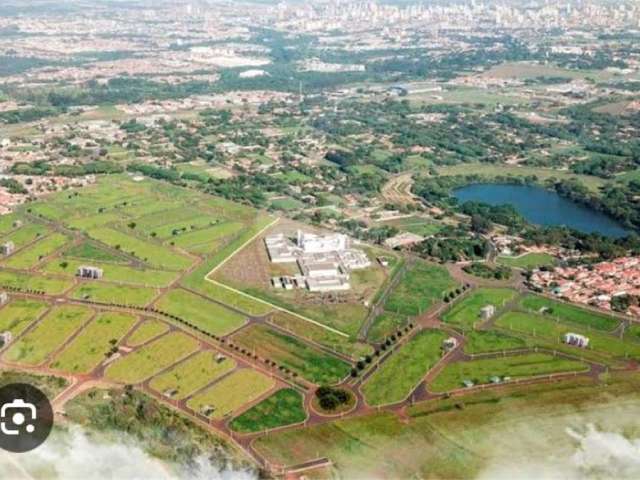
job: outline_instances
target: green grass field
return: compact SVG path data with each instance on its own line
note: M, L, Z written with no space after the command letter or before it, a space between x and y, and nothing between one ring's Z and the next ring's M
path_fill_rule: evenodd
M94 311L86 307L66 305L54 308L30 331L11 346L4 355L4 359L11 362L29 365L40 365L72 335L82 327L91 317Z
M12 268L25 270L33 267L39 263L43 258L52 254L56 251L64 246L69 240L67 236L57 233L51 235L42 239L30 246L11 256L3 265Z
M420 332L390 357L366 382L362 387L362 391L368 404L373 405L380 405L398 402L406 398L426 374L438 361L441 357L442 343L448 336L445 332L438 330L425 330Z
M198 349L198 341L180 332L172 332L118 360L108 366L105 372L105 378L124 384L134 384L139 383L177 362Z
M242 346L264 358L271 359L289 368L315 384L330 384L337 383L348 375L350 370L350 365L343 361L308 345L296 338L282 333L264 325L253 325L234 334L232 338L233 342Z
M44 236L48 231L47 227L40 224L26 223L21 227L13 231L0 239L0 243L4 243L10 241L15 244L16 249L20 249L37 240Z
M126 286L95 281L84 282L71 292L72 297L78 299L84 299L99 302L143 306L148 305L158 293L155 289L140 287Z
M184 290L171 290L157 302L157 307L162 310L178 316L209 333L217 335L224 335L229 333L243 325L247 319L244 316L199 296Z
M383 312L382 314L375 318L370 328L368 335L368 340L372 342L382 342L393 333L407 324L407 317L405 316L389 312Z
M568 322L585 327L609 332L615 329L620 323L619 319L596 312L560 302L557 302L546 298L532 295L528 295L521 300L520 304L524 309L533 313L538 313L546 309L545 316L559 319L564 322Z
M387 311L406 316L414 316L422 313L436 302L440 300L445 292L456 286L454 281L443 267L424 262L420 262L410 269L389 296L384 307Z
M553 266L556 262L554 257L545 253L528 253L519 257L499 256L497 260L498 263L514 268L529 269L538 268L544 266Z
M466 342L464 348L464 352L468 354L473 354L493 352L497 352L522 348L527 347L527 342L523 339L498 332L492 330L488 331L472 331L465 333Z
M23 299L17 298L11 300L9 303L0 309L0 332L10 331L14 339L21 334L26 328L43 314L49 306L46 302L28 299Z
M127 340L127 345L134 347L140 345L149 341L168 331L170 327L169 325L161 321L154 319L149 319L140 324Z
M222 286L208 282L207 282L209 286L206 289L207 296L219 302L246 313L247 315L262 316L266 315L273 311L272 307L264 303L256 301L246 296L237 293Z
M103 361L111 348L119 342L135 323L136 318L130 315L110 312L100 315L85 328L57 357L51 365L53 369L68 373L89 373Z
M429 386L430 391L443 392L463 388L463 380L471 380L475 385L491 383L491 377L496 376L501 378L505 376L517 379L562 372L586 371L588 367L582 362L555 357L549 354L534 353L530 354L505 357L494 359L484 359L448 364Z
M289 314L281 312L277 312L272 315L269 320L273 324L282 328L302 338L310 340L326 347L333 351L341 353L355 359L373 353L373 347L367 344L354 341L350 338L339 335L333 332Z
M150 383L151 388L163 394L169 391L175 391L171 398L180 400L185 398L234 369L237 364L233 359L225 358L219 361L216 358L217 352L207 350L201 352L179 364L169 371L153 378Z
M302 395L297 391L293 389L287 388L278 391L258 404L248 410L234 419L230 424L232 430L243 433L257 432L302 422L306 419L307 415L304 408Z
M73 285L72 281L69 279L40 276L18 272L0 271L0 287L8 287L26 290L39 290L51 295L56 295L62 293Z
M92 261L118 263L126 262L126 257L120 253L116 253L106 248L94 243L86 241L74 246L64 252L64 256L80 259L84 261Z
M620 340L619 338L594 330L590 330L570 324L565 324L545 316L520 312L507 312L496 320L496 326L502 328L516 332L520 332L535 338L538 343L550 345L555 348L570 352L576 355L583 355L587 357L589 353L594 352L602 354L606 356L622 358L627 357L640 359L640 344L633 342ZM564 335L570 332L586 335L590 340L589 349L584 349L568 346L560 343Z
M89 235L93 238L103 242L112 247L132 255L146 262L153 268L165 268L175 270L183 270L190 266L191 261L186 257L174 252L168 248L149 241L142 240L132 235L121 232L112 228L96 228L88 230Z
M209 416L214 419L221 419L227 417L244 405L257 399L275 386L274 380L254 370L245 368L236 371L189 400L187 406L197 412L202 412L206 407L214 410Z
M444 321L466 329L472 329L475 323L480 321L480 309L488 305L493 305L497 308L516 298L517 294L516 290L493 288L482 288L471 292L464 298L451 307L443 316Z
M55 259L41 267L44 272L70 277L74 277L78 267L89 264L96 267L102 268L104 272L103 280L120 283L128 285L136 285L150 287L167 287L170 283L176 279L179 274L177 272L171 271L137 268L126 265L100 262L88 262L84 260L78 260L64 257L64 259Z

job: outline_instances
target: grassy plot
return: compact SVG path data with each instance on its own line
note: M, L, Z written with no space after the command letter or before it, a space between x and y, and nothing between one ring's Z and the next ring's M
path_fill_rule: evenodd
M566 350L575 354L587 356L591 352L596 352L613 357L623 357L640 358L640 344L633 342L621 340L617 337L596 331L561 323L545 316L519 312L508 312L496 320L496 326L506 329L524 333L533 337L538 341L554 346L554 348ZM569 332L582 334L590 338L589 349L584 349L561 345L562 337Z
M157 302L157 307L161 310L168 312L177 316L200 328L209 333L216 335L224 335L229 333L243 325L247 319L244 316L197 295L184 290L174 290L169 292Z
M271 323L284 329L300 337L313 341L330 349L356 359L373 352L373 347L365 343L355 342L351 339L337 334L322 327L311 323L289 314L282 312L276 312L268 319Z
M209 285L206 289L206 295L219 302L244 312L248 315L263 316L273 311L272 307L264 303L252 299L244 295L235 292L217 284L209 283Z
M57 357L51 365L54 369L68 373L88 373L100 364L105 359L108 352L113 348L135 323L136 319L133 315L109 312L100 315L83 330Z
M18 269L28 269L38 264L44 258L50 255L65 245L69 240L67 236L57 233L55 233L47 237L24 249L10 257L4 264L8 267Z
M86 307L66 305L55 308L45 316L39 324L32 330L13 344L6 353L4 357L6 361L30 365L40 365L73 334L91 317L94 311Z
M468 354L473 354L495 352L524 348L527 346L527 342L519 337L511 336L493 330L487 331L478 331L474 330L465 333L466 342L464 346L464 352Z
M237 364L233 359L222 357L219 361L217 358L217 352L207 350L201 352L179 364L171 370L152 379L149 386L160 393L171 392L171 398L181 400L185 398L214 381L235 368Z
M474 324L480 320L480 309L488 305L494 305L497 309L517 297L516 290L493 288L482 288L472 292L446 312L443 318L444 321L450 323L469 329L473 328Z
M304 408L303 397L299 392L290 388L286 388L278 391L236 418L231 422L230 427L235 431L244 433L257 432L270 429L302 422L306 419L307 415Z
M411 268L389 296L385 305L385 310L407 316L414 316L422 313L441 298L444 292L456 286L454 281L443 267L424 262L420 262Z
M66 258L63 260L54 260L44 265L41 269L46 272L74 277L78 267L88 263L93 266L103 269L104 273L103 280L121 283L129 285L137 285L151 287L166 287L178 277L179 273L171 271L136 268L129 266L119 264L96 262L87 262L87 261Z
M198 346L198 341L180 332L172 332L122 358L118 359L105 370L105 377L114 381L126 384L135 384L143 381L158 372L177 362L196 350Z
M106 248L94 243L86 241L69 249L64 252L64 256L85 260L103 262L111 262L113 263L126 262L127 260L125 256L121 254L115 253Z
M469 380L476 384L490 384L492 376L501 378L507 376L513 379L525 378L540 375L564 372L586 371L587 367L583 362L559 358L549 354L538 353L532 354L458 362L447 365L431 384L428 388L435 392L443 392L463 388L463 380Z
M393 413L381 413L346 419L302 429L296 429L269 433L254 442L256 449L271 461L287 465L292 465L324 457L332 459L337 478L367 479L380 477L401 479L418 478L473 478L478 466L478 459L472 452L461 448L423 423L406 425Z
M28 223L2 238L0 243L4 243L11 240L15 245L16 249L22 248L38 239L46 234L48 230L45 226L38 224L30 224Z
M556 261L554 257L545 253L528 253L519 257L504 256L500 256L496 259L498 263L515 268L528 269L538 268L544 266L553 266Z
M190 266L191 260L173 251L166 247L132 236L111 228L96 228L88 231L89 235L94 238L105 243L113 248L117 248L149 263L152 267L159 268L166 268L176 270L183 270Z
M29 325L37 319L45 312L49 305L47 303L35 300L18 298L11 300L9 304L0 309L0 332L10 331L14 338L21 334Z
M84 299L99 302L130 305L145 306L150 303L157 294L155 289L140 287L126 286L95 281L90 282L85 282L78 286L71 294L73 298L80 299Z
M127 345L134 347L138 346L151 340L168 331L170 326L165 323L154 319L149 319L140 324L127 340Z
M441 357L443 341L449 336L444 332L439 330L422 330L396 352L367 380L362 389L368 404L373 405L380 405L398 402L406 398L426 374L438 361Z
M533 313L544 312L544 315L559 319L564 322L569 322L586 327L604 331L612 331L619 325L620 321L614 317L560 302L557 302L546 298L532 295L528 295L521 300L520 305L525 309Z
M15 288L25 290L39 290L51 295L55 295L60 294L71 287L74 283L69 279L65 279L30 275L26 273L22 273L5 271L0 271L0 286Z
M209 411L209 417L216 419L221 419L230 415L244 405L253 401L273 388L275 384L274 380L254 370L245 368L236 371L189 400L187 406L197 412Z
M384 312L374 319L368 334L368 340L372 342L382 342L389 336L407 324L407 317L405 316L388 312Z
M4 235L14 230L14 222L19 219L16 214L9 214L0 216L0 236Z
M232 338L234 342L246 348L264 358L271 359L291 369L310 381L319 384L330 384L338 382L347 376L350 370L350 365L343 361L308 345L296 338L284 334L264 325L253 325L236 333Z

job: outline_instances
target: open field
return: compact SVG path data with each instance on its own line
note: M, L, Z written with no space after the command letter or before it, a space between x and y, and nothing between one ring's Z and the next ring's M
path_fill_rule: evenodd
M154 319L149 319L140 324L127 340L127 345L134 347L147 342L168 331L170 327L169 325L161 321Z
M368 333L368 340L372 342L382 342L389 336L408 323L407 317L405 316L389 312L384 312L375 318Z
M182 318L188 322L203 329L207 332L216 335L224 335L229 333L243 325L247 321L245 317L231 310L225 308L216 303L207 300L199 296L184 290L179 289L170 291L157 302L157 308L163 310Z
M520 332L533 337L539 342L544 342L551 345L556 344L554 348L561 349L560 343L563 336L570 332L586 335L590 340L589 347L584 349L562 345L563 350L572 352L576 355L584 355L586 359L590 353L595 352L611 357L640 359L640 344L633 342L621 340L613 336L593 330L589 330L569 324L561 323L554 319L540 315L512 311L500 316L496 321L496 326L516 332Z
M88 230L88 234L93 238L103 242L114 248L119 249L148 263L153 267L158 268L166 268L176 270L186 269L192 263L189 259L163 246L158 245L152 242L143 240L111 228L97 228Z
M6 305L0 309L0 332L10 331L14 338L21 334L27 327L45 312L49 305L41 301L26 299L13 299Z
M552 266L556 263L554 257L545 253L528 253L519 257L500 256L496 259L498 263L515 268L528 269L538 268L542 266Z
M119 253L115 253L107 248L95 243L89 241L85 241L80 244L73 246L64 252L64 256L79 259L86 261L91 261L121 263L128 261L125 256Z
M157 294L157 290L141 287L125 286L92 281L83 283L71 292L72 297L78 299L83 299L100 302L108 303L146 306Z
M484 359L452 363L446 366L429 386L430 390L437 392L443 392L463 388L463 380L471 380L475 385L491 383L491 377L497 377L501 378L506 376L515 379L531 377L538 375L566 372L585 371L588 367L582 362L555 357L549 354L534 353L530 354L511 356L493 359Z
M473 330L465 333L466 342L464 348L464 352L468 354L473 354L495 352L523 348L527 346L527 342L523 339L492 330L486 331L479 331Z
M135 384L143 381L158 372L168 367L195 351L198 347L198 342L192 338L180 332L172 332L150 343L126 356L115 361L105 370L105 378L124 384Z
M465 297L459 301L446 312L443 317L444 321L466 329L471 329L480 319L480 309L488 305L493 305L497 308L516 298L517 292L514 290L494 288L482 288L471 292Z
M317 384L330 384L337 383L348 375L350 370L350 365L343 361L308 345L294 337L285 335L265 325L253 325L240 331L232 336L233 342L242 346L264 358L271 359L285 366L298 373L307 380Z
M39 263L43 258L50 255L65 245L69 240L66 236L58 233L54 233L30 246L11 256L4 264L7 267L18 269L28 269L33 267Z
M269 317L269 322L290 332L299 337L315 342L332 350L349 356L356 359L373 352L373 348L367 344L354 341L350 338L342 336L324 328L301 319L295 316L282 312L277 312Z
M68 373L88 373L106 359L108 353L130 329L134 325L136 318L130 315L109 312L100 315L94 320L64 349L51 364L51 368Z
M49 273L74 277L76 273L77 268L88 263L93 266L103 269L104 273L103 280L115 282L128 285L137 285L149 287L166 287L177 278L178 273L171 271L137 268L126 265L98 262L88 262L85 260L65 259L63 260L55 259L42 267L42 270Z
M230 427L235 431L243 433L256 432L298 423L302 422L306 419L307 415L304 409L302 396L298 391L289 388L279 390L275 393L237 417L230 423Z
M0 271L0 287L7 287L25 290L39 290L51 295L59 294L70 288L73 284L72 279L57 278L46 276L36 276L20 272Z
M439 330L423 330L391 356L363 385L362 390L368 404L373 405L380 405L398 402L406 398L412 390L441 357L443 341L449 336L444 332Z
M391 220L382 222L383 225L393 226L402 231L410 232L419 235L427 237L435 234L441 230L444 225L429 219L416 216L412 216L404 218Z
M535 313L539 313L544 312L545 316L555 318L564 322L568 322L585 327L608 332L613 330L619 325L620 321L614 317L568 304L533 295L526 295L520 302L520 306L526 310Z
M273 308L264 303L256 301L246 296L240 294L228 289L223 286L212 283L210 283L206 290L207 296L217 301L246 313L248 315L263 316L273 311Z
M20 249L44 236L49 231L44 225L31 223L25 223L24 225L1 238L0 243L4 243L10 241L15 244L16 249Z
M445 292L456 286L455 282L443 267L425 262L420 262L408 270L403 278L387 299L384 309L394 313L407 316L419 315L435 303L440 300Z
M275 384L274 380L252 369L239 369L199 394L191 398L186 404L197 413L208 409L213 411L208 416L214 419L221 419L227 417L244 405L253 401L273 388Z
M334 464L329 473L344 478L377 478L382 470L385 476L396 478L476 478L485 471L491 479L506 471L504 478L517 478L528 472L533 479L541 476L540 466L546 466L549 458L569 458L582 451L566 430L590 424L605 426L603 432L628 432L629 420L640 415L640 402L636 393L640 387L640 376L636 373L610 375L606 383L596 382L588 378L579 378L559 384L544 384L529 386L509 386L502 389L473 393L465 397L418 404L408 409L406 420L391 413L381 413L341 420L309 428L269 433L255 442L254 447L271 461L291 465L323 457L329 458ZM553 475L553 464L546 472Z
M85 307L68 305L54 308L31 330L24 336L13 343L4 355L4 359L10 362L32 365L40 365L73 334L82 327L85 322L89 320L94 312L90 309Z
M180 400L189 396L234 369L237 364L233 359L222 357L219 361L217 358L217 352L210 350L204 350L182 362L169 371L153 378L150 383L150 387L162 394L170 392L170 398Z
M474 174L492 177L509 175L520 176L535 176L540 180L545 180L549 178L566 179L574 178L579 180L593 192L597 192L602 185L606 182L602 179L594 176L575 174L570 172L538 167L517 166L501 164L464 163L458 165L437 167L437 171L440 176L467 175Z

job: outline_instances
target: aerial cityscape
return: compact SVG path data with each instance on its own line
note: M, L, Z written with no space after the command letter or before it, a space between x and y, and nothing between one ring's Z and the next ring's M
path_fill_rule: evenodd
M640 4L634 0L238 0L5 0L0 3L0 478L13 480L122 479L640 479Z

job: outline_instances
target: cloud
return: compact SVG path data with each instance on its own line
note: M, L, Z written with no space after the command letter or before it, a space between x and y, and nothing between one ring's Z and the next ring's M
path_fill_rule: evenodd
M128 436L120 435L115 439L108 439L99 435L90 434L78 426L72 426L66 431L57 431L40 447L26 454L11 454L11 457L0 457L0 464L8 462L19 468L38 480L84 480L88 478L100 480L205 480L254 480L254 476L250 471L219 470L204 457L194 459L193 465L187 468L179 465L164 463L149 455Z
M590 422L581 428L565 427L565 433L569 441L573 443L573 450L567 454L553 455L553 447L539 451L530 451L529 459L515 461L511 458L500 459L492 458L488 467L479 475L478 480L510 480L516 478L520 480L560 479L564 480L601 479L640 479L640 438L630 439L618 432L597 427Z

